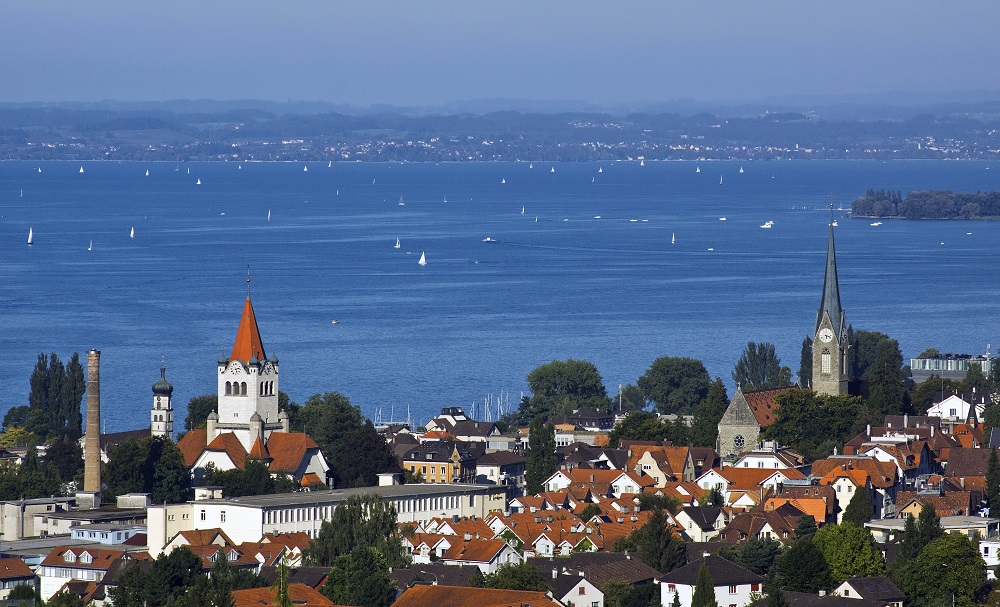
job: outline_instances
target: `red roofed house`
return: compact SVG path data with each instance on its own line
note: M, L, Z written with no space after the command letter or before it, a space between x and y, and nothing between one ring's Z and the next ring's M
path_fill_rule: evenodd
M305 434L289 432L289 421L287 413L278 409L278 358L266 356L251 301L248 294L230 357L218 360L218 412L212 412L207 419L206 428L192 430L183 436L178 445L195 478L199 478L210 462L219 470L243 469L248 458L266 462L272 474L287 474L306 485L325 484L329 467L316 443Z
M780 394L795 388L779 388L753 392L744 392L738 389L718 425L718 443L717 450L720 456L735 456L757 448L760 442L759 436L762 430L774 422L778 406L774 399Z
M234 607L261 607L275 604L277 590L272 587L263 587L232 591ZM305 584L299 583L288 583L288 590L292 603L297 607L334 607L335 604L315 589Z
M34 572L19 558L0 558L0 599L7 598L10 593L16 586L29 585L33 590L37 590L37 579Z
M113 563L120 559L149 559L149 554L141 552L130 554L123 550L63 546L54 548L42 561L36 572L40 580L40 591L42 600L47 601L68 583L73 580L91 582L100 582Z
M533 607L562 607L560 603L551 598L544 592L436 585L414 585L409 588L393 603L393 607L522 607L529 605Z

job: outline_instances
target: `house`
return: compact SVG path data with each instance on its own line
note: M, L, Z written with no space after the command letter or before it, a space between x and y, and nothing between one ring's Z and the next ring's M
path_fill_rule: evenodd
M951 425L963 423L970 419L981 419L985 409L985 403L979 402L974 404L956 394L952 394L941 401L930 406L927 411L927 415L937 417L947 424ZM976 399L974 395L969 400Z
M764 509L758 508L748 511L736 513L726 526L719 534L718 539L723 542L738 543L754 538L768 538L780 541L794 539L799 520L805 513L789 501L771 509Z
M980 539L978 543L979 551L986 565L987 577L988 580L996 580L996 569L1000 562L1000 539L994 538L992 539Z
M843 582L834 590L835 594L847 598L878 601L886 605L892 605L892 607L902 607L905 600L905 595L888 577L882 576L874 577L859 577L849 578Z
M444 407L439 416L429 421L425 426L427 433L440 432L447 434L462 442L480 442L485 443L501 434L494 422L479 422L469 419L460 407Z
M718 424L718 439L717 450L722 457L735 456L756 448L760 442L760 433L775 421L778 405L775 399L781 394L795 388L780 388L768 390L749 392L738 389Z
M511 564L520 564L523 560L519 553L506 542L502 540L484 539L473 539L468 534L460 538L456 537L456 541L441 555L441 559L444 564L467 566L477 566L483 575L495 573L500 566Z
M688 447L664 446L651 448L647 447L630 449L629 469L652 477L656 487L663 487L668 482L689 482L695 480L695 467ZM642 454L635 457L637 451Z
M492 453L488 453L478 458L476 462L476 483L506 486L516 488L523 486L526 466L525 456L506 451L498 451Z
M817 594L791 591L785 591L783 594L790 607L890 607L891 603L885 603L874 600L847 598L821 591ZM767 607L768 597L753 603L747 607Z
M574 411L572 414L564 417L555 418L550 422L557 425L562 424L573 426L591 432L610 431L614 426L614 418L613 414L607 413L603 413L591 407L586 407Z
M467 443L442 440L423 443L407 451L403 457L403 468L414 475L419 475L424 483L440 483L473 482L477 475L476 467L478 458L484 454L485 443Z
M559 602L551 598L545 592L508 590L438 585L414 585L404 591L394 603L392 607L527 607L563 607Z
M38 579L33 571L19 558L0 558L0 600L7 598L10 593L15 587L26 585L37 591L38 587Z
M727 520L723 508L714 506L694 506L681 509L675 516L677 523L683 527L686 541L707 542L714 538L726 525Z
M782 469L740 468L725 466L721 468L708 470L696 479L697 484L707 492L717 488L722 494L726 504L732 507L746 509L751 508L762 501L767 489L772 489L790 480L800 480L804 478L803 474L794 468Z
M307 434L282 431L273 431L265 437L256 436L250 451L245 450L239 436L233 432L219 432L210 417L206 427L192 430L183 436L177 444L195 480L199 480L210 463L219 471L236 469L244 470L247 461L253 459L265 463L271 475L289 475L305 487L326 484L330 468L318 445ZM252 423L251 427L255 432L258 426Z
M837 508L841 513L845 510L856 490L862 486L871 490L872 502L876 518L890 516L895 512L895 496L902 483L898 470L894 462L885 462L872 457L845 455L836 455L829 458L812 462L812 473L821 485L832 485L836 492Z
M553 568L551 578L545 581L552 587L552 597L567 607L604 607L604 593L592 582L582 575L558 574L558 568Z
M649 477L640 477L638 473L627 471L611 470L582 469L578 468L570 471L557 471L544 482L544 486L547 491L560 491L580 485L586 486L595 496L604 497L621 497L623 493L634 494L641 493L644 488L653 486L655 482Z
M750 602L752 592L761 593L764 578L721 557L709 555L701 558L662 576L660 581L661 587L661 605L672 605L676 594L682 607L691 607L694 590L701 567L705 566L708 570L714 586L716 603L719 607L742 607Z
M334 603L328 599L317 590L304 583L289 582L287 588L292 604L298 607L335 607ZM232 591L233 607L258 607L272 605L276 602L277 591L276 587L263 587Z
M149 555L143 552L129 553L124 550L61 546L54 549L46 556L36 571L40 581L40 593L43 601L47 601L55 594L70 580L77 580L87 582L101 582L114 562L121 560L149 560Z
M803 455L788 448L784 448L771 441L766 441L761 447L744 453L731 465L735 467L769 469L786 469L793 468L801 471L808 468L808 463Z
M947 533L958 533L972 538L975 534L984 539L997 539L1000 528L1000 519L975 516L940 516L939 523L942 529ZM867 522L864 526L871 532L874 540L880 544L902 536L905 523L905 519L893 518L891 519L878 519Z

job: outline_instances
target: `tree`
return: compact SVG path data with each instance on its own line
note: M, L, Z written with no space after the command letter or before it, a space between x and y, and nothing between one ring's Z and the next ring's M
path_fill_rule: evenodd
M6 471L15 475L14 485L17 493L5 499L15 499L19 497L27 499L46 497L59 494L61 482L59 475L55 467L44 461L39 457L36 445L29 445L24 458L19 468L10 467Z
M149 493L154 503L179 503L188 499L190 487L190 475L182 454L170 438L149 436L141 439L126 439L112 449L103 474L105 484L104 499L112 503L119 495L127 493Z
M550 588L536 567L528 561L518 564L510 563L502 565L497 569L495 573L486 575L484 581L484 587L496 589L539 591L544 592L550 590Z
M5 426L6 429L0 434L0 448L7 449L18 447L25 447L30 444L38 445L41 441L39 436L26 430L22 427L16 426Z
M812 358L813 354L812 349L813 342L811 338L806 336L802 343L800 358L800 364L798 374L798 382L800 386L807 388L811 388L812 374Z
M642 392L635 384L626 384L620 388L618 396L613 401L612 406L613 410L621 413L644 410L649 404L644 397Z
M640 511L663 510L672 513L678 512L682 506L682 502L677 498L673 496L656 493L640 493L637 498L639 505Z
M998 458L996 449L990 448L990 454L988 460L986 479L986 497L991 516L996 516L1000 511L1000 458Z
M692 597L691 607L718 607L716 600L714 587L709 570L706 565L702 564L699 571Z
M844 522L838 525L827 525L818 530L814 536L813 542L822 552L835 582L839 583L850 577L871 577L885 574L885 563L870 534L865 528L850 522Z
M811 535L797 539L788 550L784 552L777 562L776 567L777 576L784 590L798 592L815 593L821 590L831 590L834 585L829 566L822 552L813 542Z
M375 548L357 546L349 554L339 556L335 559L321 592L334 603L341 605L364 607L389 607L395 587L389 576L389 569L383 557Z
M776 588L767 594L767 607L788 607L789 603L781 588Z
M601 508L596 504L588 504L579 515L579 518L584 521L589 521L595 516L599 516L602 512Z
M235 603L232 595L233 587L233 570L229 565L225 550L219 550L218 555L213 565L211 577L214 586L210 592L210 603L211 607L234 607Z
M798 520L795 532L795 538L801 538L813 535L817 530L817 525L815 519L812 515L803 514Z
M384 472L398 472L399 468L388 444L378 435L370 421L365 418L358 407L354 406L346 396L335 392L329 392L310 396L296 416L298 426L291 426L296 431L308 430L309 435L318 443L326 459L331 464L334 483L339 487L374 486L377 482L377 474Z
M927 504L922 507L917 519L917 537L920 549L919 552L925 547L933 541L943 536L944 532L940 525L940 519L933 504Z
M639 558L648 565L663 573L667 573L685 564L687 559L683 541L673 533L667 522L667 518L662 510L653 510L644 525L634 532L634 538L638 551Z
M205 426L209 414L213 412L217 412L218 406L218 397L216 393L192 397L189 401L187 407L187 413L184 424L185 431L188 431Z
M690 358L664 356L656 359L645 373L639 379L637 384L646 399L652 401L660 412L665 414L691 412L699 402L707 396L710 382L709 374L701 361Z
M52 465L57 471L61 480L65 482L72 481L83 468L83 452L79 440L71 440L65 435L58 435L48 447L44 459L48 463Z
M526 378L532 396L523 401L519 413L522 422L540 416L545 421L549 421L552 417L569 415L575 410L587 407L595 408L600 411L610 411L611 403L599 372L591 362L569 359L565 361L554 361L541 365L530 372Z
M276 577L271 589L275 591L275 598L272 604L276 607L293 607L293 602L290 596L288 579L289 573L287 558L282 554L278 561L276 569Z
M600 588L604 595L604 607L661 607L659 585L654 583L633 584L619 580L614 580L601 584Z
M725 506L725 498L721 491L718 487L714 486L710 490L706 491L698 500L698 506Z
M914 411L924 414L930 406L942 400L948 395L965 391L966 387L963 383L933 375L926 380L915 386L910 393L911 405Z
M69 440L78 440L82 434L82 417L80 406L85 389L82 366L76 353L72 356L68 367L64 365L56 354L52 353L47 357L40 353L36 365L30 377L29 409L24 424L25 429L36 434L46 441L57 436L62 436Z
M609 436L609 443L617 447L622 440L635 440L665 442L676 444L686 444L691 430L680 420L671 421L666 419L661 419L657 414L646 411L638 411L630 414L613 429Z
M692 444L696 446L715 447L718 431L718 424L728 407L729 401L724 383L718 376L710 386L706 397L696 407L694 411L694 419L691 427L690 436Z
M49 600L45 602L45 607L85 607L82 598L76 594L66 590L63 590L52 596Z
M763 431L762 436L765 440L774 440L804 454L811 459L820 459L845 443L864 427L857 419L860 409L859 397L819 395L811 390L791 389L778 394L774 399L778 406L774 422Z
M903 357L897 341L886 338L877 343L875 359L862 377L862 394L872 417L870 421L881 422L887 414L899 414L908 408L907 395L907 374L903 369Z
M399 530L396 524L396 512L393 505L376 494L353 495L337 507L330 518L322 523L318 537L312 541L303 553L303 559L311 566L332 566L337 557L348 554L357 547L374 548L385 560L388 567L401 567L409 561L403 550Z
M771 538L752 537L745 542L720 550L719 555L756 574L763 576L767 576L781 554L781 543Z
M749 342L740 357L732 373L733 381L745 391L751 391L771 389L790 385L790 370L786 367L782 367L774 345L766 342Z
M914 560L912 574L902 588L908 599L908 604L914 607L936 607L954 602L955 607L973 607L981 603L979 599L986 582L986 568L982 558L973 542L964 535L948 533L928 544Z
M874 510L869 492L866 487L858 487L843 514L842 521L846 523L852 523L860 527L862 527L874 517Z
M541 492L543 488L543 483L554 471L557 465L555 435L554 425L544 423L542 417L536 417L531 422L529 433L528 449L526 455L525 483L528 493L533 494Z
M990 389L990 381L984 373L980 365L972 362L969 366L962 383L969 389L973 391L978 395L989 395Z

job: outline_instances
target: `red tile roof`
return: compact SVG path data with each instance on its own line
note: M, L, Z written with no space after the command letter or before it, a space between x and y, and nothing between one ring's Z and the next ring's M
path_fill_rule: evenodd
M750 407L753 414L761 427L765 428L772 424L775 420L775 416L778 406L774 399L780 394L796 388L788 387L752 392L744 392L743 396Z
M304 433L272 432L267 439L266 449L272 459L269 468L270 472L291 474L295 473L304 461L309 450L319 450L318 445Z
M265 607L274 604L276 597L276 589L268 587L232 591L234 607ZM296 607L333 607L336 605L316 590L305 584L297 583L288 583L288 589L290 598Z
M479 540L473 539L468 541L460 541L453 544L445 553L442 558L450 560L483 563L489 563L507 546L506 542L502 540L482 539Z
M252 304L249 296L245 301L244 307L233 348L229 360L239 360L247 364L253 358L262 361L266 358Z
M204 429L193 429L185 434L177 443L177 447L182 452L187 468L193 466L207 445L207 431Z
M30 578L35 575L30 568L19 558L2 558L0 561L0 580L4 580L20 578Z
M225 452L229 458L238 469L243 470L245 466L245 462L247 454L242 444L234 433L230 432L226 432L220 434L207 445L206 450L213 451Z
M527 605L534 607L559 607L561 604L551 599L543 592L433 585L416 585L409 588L393 603L393 607L521 607Z

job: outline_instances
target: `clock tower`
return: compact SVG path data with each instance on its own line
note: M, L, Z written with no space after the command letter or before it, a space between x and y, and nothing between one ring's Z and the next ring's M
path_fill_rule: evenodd
M812 375L810 387L819 394L838 395L848 394L847 363L847 326L845 314L841 306L837 272L833 224L831 219L829 231L825 274L821 304L818 310L812 347Z
M151 413L151 435L155 437L162 437L173 438L173 433L174 411L172 405L172 397L173 387L165 378L165 366L161 361L161 377L152 387L154 403Z

